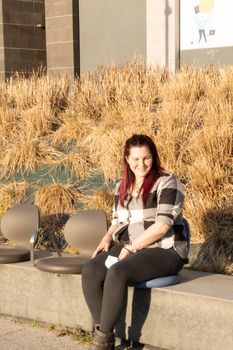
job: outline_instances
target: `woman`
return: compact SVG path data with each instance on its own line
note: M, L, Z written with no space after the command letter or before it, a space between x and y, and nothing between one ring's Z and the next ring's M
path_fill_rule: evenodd
M117 185L115 191L115 203L113 211L113 222L94 252L91 261L85 265L82 274L83 292L94 321L95 328L93 344L90 346L90 350L109 350L114 349L114 336L113 331L123 309L128 285L159 277L177 274L182 268L187 257L185 241L183 234L182 206L184 198L180 184L176 176L165 171L161 166L156 147L151 138L145 135L135 134L125 142L122 179ZM118 261L108 269L105 264L108 255L118 257Z

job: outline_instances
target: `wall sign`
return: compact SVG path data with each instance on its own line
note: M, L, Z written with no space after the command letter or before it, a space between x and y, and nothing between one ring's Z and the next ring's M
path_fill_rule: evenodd
M186 50L225 47L233 46L233 0L180 0L180 50Z

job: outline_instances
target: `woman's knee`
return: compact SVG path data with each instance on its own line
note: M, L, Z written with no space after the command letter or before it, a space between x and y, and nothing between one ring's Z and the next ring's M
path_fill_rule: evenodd
M94 283L99 282L97 281L101 282L104 280L106 273L106 269L104 265L102 267L102 264L97 264L93 259L91 260L85 264L82 270L82 280L83 282L87 282L89 284L93 282Z
M100 268L99 264L96 264L94 260L95 259L92 259L84 265L82 271L82 276L83 278L87 277L87 278L91 277L92 278L98 273L98 269L100 269Z
M115 283L113 282L119 283L121 280L122 282L127 281L127 272L125 268L126 267L121 266L121 264L115 264L111 266L108 271L107 274L106 278L113 283Z
M83 266L82 272L82 276L87 276L92 275L95 271L95 267L93 263L92 264L92 260L88 262Z

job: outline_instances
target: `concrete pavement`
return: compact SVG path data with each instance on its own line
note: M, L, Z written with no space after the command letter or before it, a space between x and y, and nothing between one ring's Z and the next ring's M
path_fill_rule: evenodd
M0 316L0 350L70 350L88 350L88 343L81 343L78 341L73 339L71 335L67 335L60 329L55 329L49 330L48 326L39 325L35 322L24 321L1 315ZM123 345L116 345L116 350L138 349L150 350L146 348L141 344L134 344L133 346ZM153 347L153 350L163 350L158 348Z
M3 350L53 350L87 350L88 346L81 344L76 341L72 339L72 337L67 335L59 336L59 332L55 330L51 330L47 327L37 326L37 323L29 323L17 320L17 322L9 318L0 316L0 349Z

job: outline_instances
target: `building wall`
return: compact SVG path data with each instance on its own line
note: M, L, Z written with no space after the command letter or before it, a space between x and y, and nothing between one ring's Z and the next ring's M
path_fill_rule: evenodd
M78 0L45 0L45 10L46 32L47 65L48 73L66 73L73 75L79 72L79 44L78 35L79 31Z
M72 76L81 72L93 71L100 65L124 64L136 57L141 57L147 65L166 65L173 69L179 67L180 63L189 65L196 63L203 65L210 63L220 65L232 63L232 47L191 50L180 50L180 19L185 18L180 11L181 2L187 4L186 0L0 0L0 76L5 77L16 71L30 72L40 65L47 66L48 73L66 73ZM230 28L233 24L229 23Z
M0 37L2 37L2 42L0 41L2 52L1 59L2 57L5 65L0 66L2 76L8 76L13 72L18 71L27 73L37 69L41 65L46 67L46 53L45 40L44 19L45 15L44 6L44 0L1 0L1 4L2 10L1 17Z
M172 69L176 68L179 62L179 0L174 0L79 0L80 30L80 67L81 71L95 70L98 65L104 65L119 64L129 62L135 57L140 57L149 65L169 65Z
M122 64L131 61L134 57L139 56L144 59L146 58L147 45L146 40L146 0L79 0L80 34L80 69L82 73L89 70L95 70L100 65Z
M5 76L5 65L4 48L3 27L3 17L2 4L2 0L0 0L0 79Z
M147 64L156 65L169 65L172 69L178 65L179 51L179 24L177 18L179 11L179 0L0 0L2 20L0 26L0 72L7 75L18 70L30 71L40 64L47 64L48 73L67 73L72 76L79 73L94 70L100 65L124 64L131 61L135 57L141 57ZM45 25L45 29L39 28L38 24Z
M157 64L161 66L168 65L172 70L176 69L179 65L179 0L147 0L146 5L147 13L146 11L147 39L147 52L146 61L148 65L155 65Z

